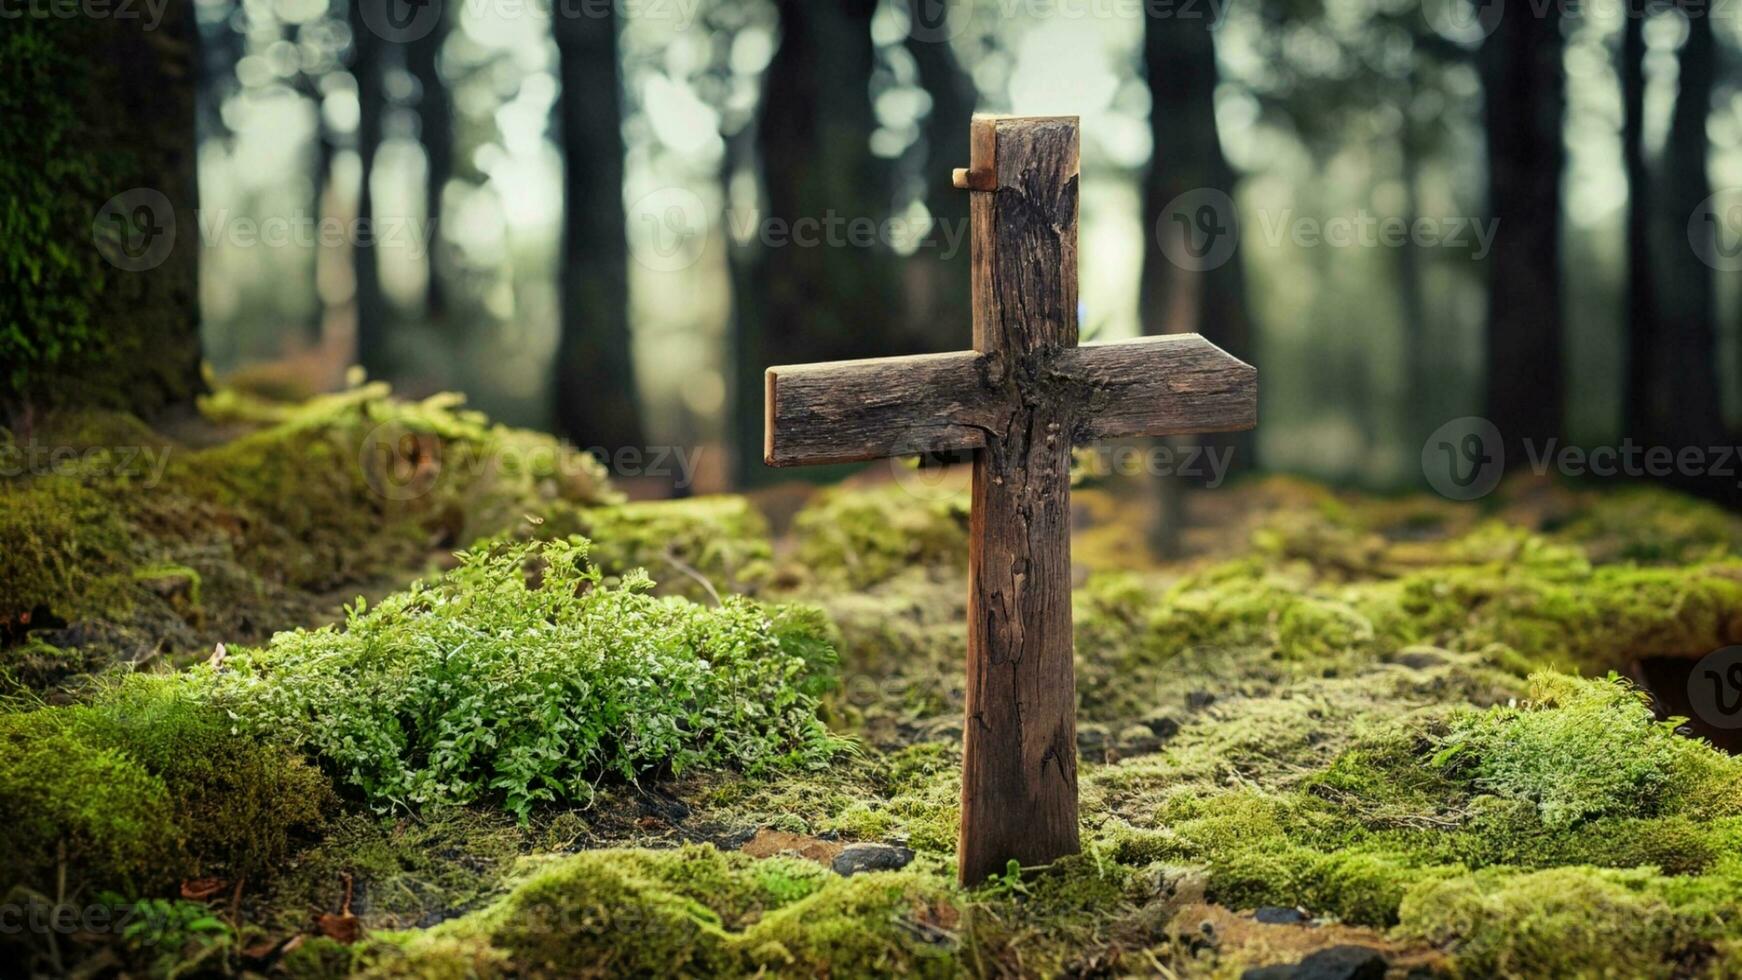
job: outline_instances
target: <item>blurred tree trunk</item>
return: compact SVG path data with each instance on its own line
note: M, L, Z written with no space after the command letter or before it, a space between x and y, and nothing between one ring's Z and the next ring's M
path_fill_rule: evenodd
M1479 63L1483 81L1491 216L1498 222L1489 263L1486 417L1501 431L1507 467L1527 465L1526 441L1540 449L1547 439L1562 437L1565 383L1562 374L1562 305L1560 297L1560 187L1564 158L1562 126L1565 100L1560 6L1508 3L1482 47Z
M1145 247L1140 284L1139 315L1145 334L1197 332L1235 356L1250 362L1254 357L1252 333L1246 305L1241 259L1237 249L1219 264L1201 271L1179 267L1162 249L1163 235L1175 232L1166 213L1169 204L1187 192L1204 192L1230 204L1215 219L1231 229L1238 218L1231 205L1236 178L1221 149L1213 99L1219 78L1212 20L1206 16L1163 16L1153 13L1145 18L1144 64L1151 101L1152 161L1143 187ZM1181 478L1161 479L1161 515L1151 543L1159 555L1172 556L1179 552L1179 533L1184 516ZM1248 432L1197 437L1199 443L1218 454L1232 449L1231 475L1253 467L1255 438ZM1194 203L1189 210L1195 215L1202 207Z
M453 172L453 149L454 131L451 100L446 83L439 70L440 53L452 24L447 16L440 16L429 33L409 43L405 54L408 69L419 84L418 114L420 143L427 163L426 204L425 214L430 236L427 258L428 276L425 292L425 312L428 317L439 320L446 312L443 278L439 275L436 244L440 233L442 192Z
M558 104L564 160L564 194L560 332L553 382L557 431L581 447L601 447L609 451L642 444L643 438L633 366L628 308L628 257L623 196L624 150L616 16L613 5L584 9L578 4L557 4L553 22L560 58L561 91Z
M1628 374L1641 376L1644 439L1669 446L1713 446L1726 439L1718 377L1718 331L1709 246L1688 257L1683 242L1691 218L1713 191L1705 166L1712 144L1705 128L1712 109L1712 87L1718 53L1712 37L1712 8L1703 4L1688 10L1688 40L1682 45L1678 92L1664 149L1664 205L1658 209L1666 241L1662 253L1679 257L1657 267L1664 280L1660 318L1648 341L1633 343L1632 356L1642 366ZM1707 236L1715 230L1707 223L1696 228ZM1735 486L1722 492L1735 499ZM1705 485L1731 480L1704 480ZM1719 487L1711 486L1706 493L1718 493Z
M979 97L973 80L961 67L947 38L937 37L922 29L918 16L905 44L917 67L919 84L930 98L930 109L921 129L926 190L925 203L935 225L917 254L906 265L909 280L908 333L902 347L915 353L963 348L971 329L970 260L968 243L969 193L953 186L952 169L967 165L971 120Z
M775 0L782 32L778 47L766 71L756 134L765 204L757 230L790 230L789 240L753 243L744 250L742 286L754 293L741 299L735 320L737 364L735 394L737 477L744 484L768 479L762 462L763 370L771 364L854 358L901 353L899 269L892 254L877 243L866 249L845 242L845 234L812 226L834 218L837 230L858 219L886 220L891 205L893 172L889 163L872 155L868 141L876 126L869 86L876 62L870 27L879 0Z
M1661 420L1652 398L1653 349L1658 346L1658 312L1654 295L1654 275L1651 242L1651 179L1646 164L1643 135L1645 77L1643 67L1645 48L1643 33L1644 0L1629 0L1624 21L1618 68L1622 101L1621 149L1628 190L1625 243L1626 280L1625 293L1625 324L1627 332L1628 366L1622 412L1623 432L1635 438L1649 439Z
M355 144L360 166L356 224L361 231L351 244L355 283L354 304L357 361L372 378L386 378L392 373L387 332L387 308L380 281L377 246L374 240L374 207L371 187L375 157L382 139L386 100L384 84L386 45L362 17L364 3L383 4L394 0L351 0L350 24L353 35L351 73L356 84L359 110Z
M327 122L320 76L299 72L294 79L294 87L299 94L310 101L314 117L309 166L311 189L309 211L318 227L326 216L327 192L332 176L337 147L333 131ZM309 294L317 299L304 326L304 340L311 346L319 344L323 335L326 313L325 302L320 300L321 249L318 245L311 260L308 284ZM242 34L230 29L226 22L218 33L225 37L226 46L234 45L237 49L232 57L239 57ZM230 61L221 76L202 82L202 87L222 85L224 75L233 81L234 61ZM212 97L216 102L220 95L214 90ZM212 110L215 114L221 106L215 104Z
M1396 250L1399 301L1403 320L1404 396L1401 403L1403 436L1407 444L1418 444L1432 427L1423 424L1430 417L1428 409L1436 373L1432 358L1433 345L1423 282L1421 249L1411 240ZM1420 137L1411 110L1411 98L1407 93L1401 102L1402 120L1399 131L1400 177L1403 189L1403 220L1408 228L1413 228L1420 214L1419 182L1421 157ZM1410 94L1415 89L1413 72L1408 87Z

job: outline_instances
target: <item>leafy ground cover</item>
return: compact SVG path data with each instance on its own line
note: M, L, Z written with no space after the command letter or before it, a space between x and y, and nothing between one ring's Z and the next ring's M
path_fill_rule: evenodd
M383 503L365 471L333 481L407 536L403 553L349 558L336 529L327 559L278 555L249 541L323 540L323 517L280 539L290 504L204 490L148 505L113 492L112 475L35 477L8 483L14 561L67 630L157 629L115 609L147 607L184 625L162 635L197 663L178 671L163 663L30 674L38 633L8 634L16 695L0 717L0 816L10 909L62 914L63 926L0 932L5 953L38 969L325 976L1241 974L1332 961L1407 975L1730 976L1742 968L1742 764L1664 719L1630 678L1644 658L1695 658L1742 637L1742 521L1666 492L1511 485L1480 509L1421 498L1366 498L1274 477L1196 498L1188 558L1157 565L1127 548L1148 502L1118 483L1078 491L1076 618L1085 853L966 892L954 886L966 506L946 489L916 500L897 484L819 493L778 543L746 499L627 505L532 478L482 484L450 465L443 490ZM260 627L225 637L227 596L175 524L146 524L149 507L200 506L253 518L210 532L238 578L355 590L366 579L422 577L320 621L249 607ZM187 473L237 460L229 486L288 450L237 450L306 432L350 460L385 392L355 393L312 406L236 401L231 439L188 451ZM407 431L444 448L463 438L529 439L431 402ZM141 599L138 570L178 562L200 572L199 602ZM455 562L429 559L485 537Z

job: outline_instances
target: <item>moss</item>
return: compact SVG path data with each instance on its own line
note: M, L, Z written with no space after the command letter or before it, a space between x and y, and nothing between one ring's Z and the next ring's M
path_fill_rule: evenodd
M929 940L919 924L953 913L945 880L919 872L873 873L842 879L802 860L775 857L760 861L704 846L661 852L600 850L562 859L535 870L493 906L420 935L399 937L402 952L384 954L378 969L385 975L426 976L511 973L524 976L568 976L599 968L623 976L880 974L949 975L955 962L953 943Z
M28 486L0 481L0 580L7 584L0 602L0 622L18 623L22 617L47 613L66 618L125 614L128 604L127 580L134 554L127 525L110 499L70 478L48 477Z
M590 805L530 805L524 826L488 792L471 808L428 806L380 818L355 805L244 899L273 936L303 927L309 906L336 912L347 873L357 888L353 908L375 935L348 952L324 942L293 968L309 976L365 969L406 976L743 973L856 975L907 970L1024 975L1161 973L1223 977L1344 941L1385 949L1399 972L1420 961L1472 975L1593 973L1609 961L1618 975L1735 973L1742 822L1735 762L1655 721L1636 693L1612 681L1527 675L1549 663L1624 664L1648 641L1691 647L1726 636L1736 561L1716 547L1696 565L1648 567L1600 558L1566 530L1578 509L1510 526L1410 498L1375 501L1259 482L1231 492L1227 525L1255 529L1251 542L1229 534L1216 558L1091 578L1076 594L1084 855L964 894L949 883L958 811L963 572L956 560L903 539L862 545L870 555L935 555L875 572L863 588L846 584L863 566L824 567L754 582L762 596L817 600L835 631L810 612L772 613L768 629L816 652L838 639L845 683L816 708L863 743L828 768L653 768L596 783ZM762 540L749 508L736 499L689 504L554 508L524 536L551 536L588 513L631 554L673 540L691 565L715 536ZM840 841L902 841L920 853L908 871L842 879L805 862L678 846L696 840L734 847L763 827ZM534 561L531 571L444 592L456 621L489 636L551 576ZM1326 922L1310 928L1257 924L1246 909L1294 904ZM501 678L464 660L448 682L464 693ZM1592 922L1633 914L1647 926L1580 931L1577 908L1587 901ZM542 717L566 701L533 689L515 717ZM204 605L218 606L227 585L195 564ZM367 733L426 721L417 710L386 713ZM547 631L562 619L531 610L522 625ZM667 604L633 607L662 623ZM254 669L235 651L231 679ZM620 589L614 573L585 588ZM455 732L510 730L492 721Z
M541 535L581 534L595 543L590 556L610 577L645 568L659 581L659 592L701 600L733 593L756 593L772 576L772 547L766 522L749 500L732 495L672 501L642 502L573 510L538 529Z
M1122 831L1114 835L1115 851L1128 859L1195 864L1205 868L1208 897L1235 908L1292 904L1351 922L1384 926L1409 916L1437 916L1435 903L1460 893L1435 891L1440 883L1469 881L1472 870L1596 864L1658 877L1666 872L1722 879L1742 821L1742 764L1655 721L1636 693L1622 682L1540 674L1523 704L1477 711L1436 709L1369 730L1307 779L1231 793L1188 780L1159 803L1155 832ZM1133 783L1096 775L1099 791L1130 790Z
M1523 654L1527 664L1598 672L1621 668L1646 655L1697 656L1742 639L1742 566L1728 562L1677 568L1645 568L1628 565L1592 566L1579 552L1543 539L1489 528L1444 545L1436 568L1373 581L1331 582L1303 565L1272 565L1251 557L1214 565L1165 586L1130 574L1093 577L1077 597L1078 640L1090 656L1114 655L1131 668L1162 663L1192 649L1212 646L1225 651L1256 649L1281 658L1320 663L1367 659L1420 644L1474 653L1496 645Z
M274 936L305 929L310 909L339 913L350 880L351 910L369 930L428 927L483 906L510 873L530 838L510 815L485 809L432 808L415 818L344 812L331 819L319 842L297 852L294 859L274 869L256 912L257 920Z
M1742 519L1716 505L1657 487L1628 487L1612 491L1581 496L1576 512L1547 529L1556 539L1578 544L1596 562L1674 565L1709 561L1742 552Z
M1651 817L1673 812L1695 817L1742 815L1742 763L1717 754L1707 746L1674 734L1674 723L1655 720L1646 697L1624 682L1582 680L1561 675L1539 675L1533 679L1529 700L1522 705L1460 715L1443 738L1433 761L1467 779L1478 791L1533 804L1545 828L1566 828L1596 817Z
M39 435L79 454L74 463L0 482L0 622L6 647L19 645L25 632L38 631L48 643L81 651L59 663L38 658L14 665L18 680L40 690L102 663L178 653L207 654L217 642L258 642L277 629L331 619L339 598L411 578L448 548L525 526L527 515L564 513L618 501L598 463L547 436L496 426L444 395L411 404L391 398L385 385L367 385L297 404L267 402L224 389L206 400L208 437L225 436L207 448L191 449L151 433L127 416L88 411L51 414ZM694 541L725 524L722 516L713 529L688 531Z
M1471 650L1495 642L1527 654L1539 665L1596 672L1622 668L1647 655L1698 656L1742 638L1742 567L1726 563L1678 568L1641 568L1623 565L1592 568L1569 565L1555 571L1515 566L1441 570L1418 573L1399 582L1395 605L1383 614L1381 629L1402 643L1432 642Z
M178 49L191 34L192 4L165 6L159 34L147 34L136 19L104 18L47 19L19 18L0 38L0 116L32 122L0 135L0 275L10 286L0 299L0 408L69 402L131 408L145 413L190 400L200 385L197 319L193 316L195 253L184 245L161 266L145 272L122 272L106 262L92 240L93 218L109 197L130 188L159 187L178 198L181 187L192 190L192 147L179 142L192 130L192 118L178 119L182 106L151 103L158 86L118 99L128 86L118 75L119 57L133 55L149 36L175 37ZM188 70L184 52L154 52L149 60L171 74ZM136 124L145 115L165 123L144 134Z
M46 713L39 716L7 716L4 728L5 761L0 766L0 817L7 829L2 844L8 885L25 885L45 894L56 894L63 863L70 882L81 886L92 882L117 886L162 881L162 860L179 848L174 827L162 818L171 801L164 783L116 750L94 746L74 733L46 723Z
M1428 883L1413 891L1402 904L1399 933L1456 948L1459 971L1468 976L1669 977L1706 972L1711 954L1710 939L1728 931L1711 910L1670 901L1663 878L1646 871L1621 871L1568 867L1523 874L1499 869Z
M819 575L850 588L864 588L914 567L965 569L967 558L968 501L965 495L952 493L940 498L911 491L902 481L870 489L825 491L795 518L799 562Z
M223 713L181 697L178 685L139 676L83 705L0 714L0 735L12 746L0 774L0 819L5 819L17 858L6 865L18 883L48 892L64 846L73 881L81 887L149 890L197 873L261 874L285 861L297 837L318 826L333 798L325 780L299 758L280 748L236 737Z

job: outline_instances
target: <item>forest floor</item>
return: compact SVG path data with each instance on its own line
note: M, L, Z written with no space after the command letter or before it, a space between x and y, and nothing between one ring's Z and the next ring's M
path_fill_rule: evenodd
M1141 533L1156 508L1142 486L1088 480L1073 496L1082 855L964 890L954 884L965 600L966 498L960 475L907 475L815 492L625 504L598 467L541 436L500 428L442 398L410 405L367 387L294 405L226 390L168 433L114 415L50 418L5 446L72 446L62 463L0 482L0 742L0 957L40 974L488 976L674 975L1657 976L1742 976L1742 764L1697 736L1732 737L1686 681L1696 662L1742 639L1742 519L1664 491L1509 483L1481 505L1343 493L1287 477L1254 478L1192 496L1184 559L1151 561Z

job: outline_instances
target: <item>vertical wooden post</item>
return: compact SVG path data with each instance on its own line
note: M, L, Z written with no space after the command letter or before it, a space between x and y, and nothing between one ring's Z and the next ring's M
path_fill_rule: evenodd
M1069 535L1069 468L1075 409L1066 389L1049 383L1045 367L1054 352L1077 344L1077 255L1079 127L1077 118L977 118L973 121L970 165L964 182L970 189L974 349L987 356L989 385L1005 390L1004 406L974 462L966 696L959 876L965 885L981 882L1014 859L1026 866L1046 863L1079 850Z

